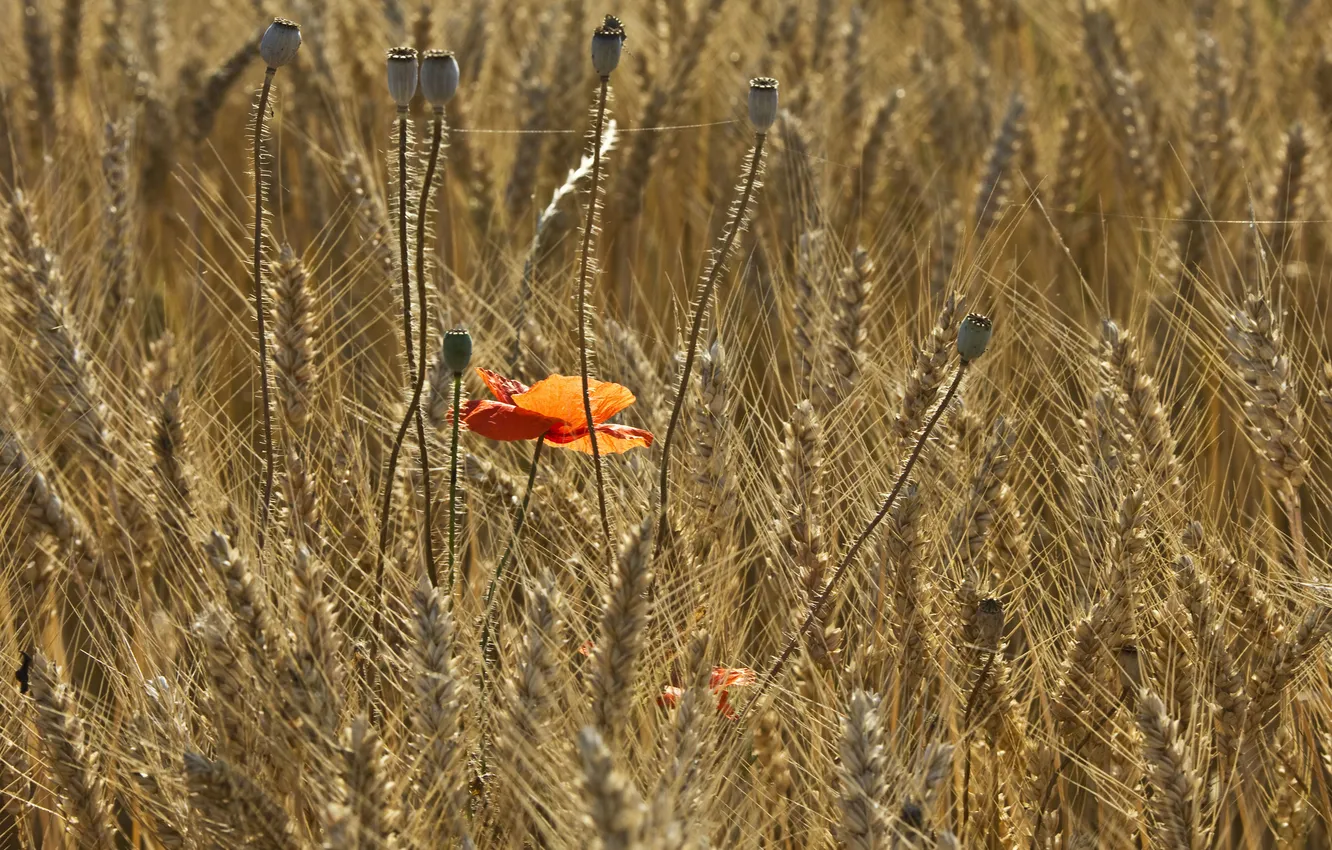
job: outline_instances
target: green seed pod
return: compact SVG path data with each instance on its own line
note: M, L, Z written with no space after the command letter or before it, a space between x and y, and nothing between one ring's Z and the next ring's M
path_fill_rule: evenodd
M447 102L453 98L459 85L460 75L459 66L453 54L449 51L433 49L424 54L420 71L420 81L421 91L426 100L437 110L443 108Z
M468 368L471 360L473 344L470 334L466 329L456 328L445 333L442 344L442 360L446 369L455 374L460 374Z
M414 96L418 85L418 59L416 50L411 47L394 47L387 52L387 79L390 95L399 109L406 109Z
M750 121L756 133L766 133L774 124L778 114L778 81L770 77L760 77L751 79L748 100L748 111Z
M957 350L963 361L968 362L975 360L985 353L991 338L993 330L993 324L992 320L981 314L972 313L967 315L963 320L959 328L957 336Z
M291 62L296 56L302 41L299 24L283 18L275 18L262 37L259 50L262 59L269 68L276 69Z
M619 19L607 14L601 26L594 31L591 48L592 63L596 72L601 78L608 78L618 65L621 56L623 44L626 38L623 26Z

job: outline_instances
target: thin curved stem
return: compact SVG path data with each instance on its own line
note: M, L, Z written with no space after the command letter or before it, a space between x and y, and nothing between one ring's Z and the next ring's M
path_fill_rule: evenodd
M448 590L451 596L455 578L455 555L457 515L458 448L461 416L460 411L462 377L461 373L455 373L454 377L452 434L451 435L450 464L449 527L448 565Z
M830 580L814 601L804 622L787 643L773 666L764 677L760 687L741 712L738 719L742 719L763 697L781 671L796 647L820 614L841 579L867 540L887 516L909 476L935 426L952 401L969 366L969 361L963 360L945 395L927 422L894 485L876 515L858 536L842 559Z
M255 299L260 368L265 460L265 478L262 499L260 530L257 539L258 549L263 549L270 512L274 478L274 457L272 441L271 407L266 339L266 325L262 278L263 188L262 140L264 124L272 83L277 69L269 67L266 72L254 123L253 150L255 181L255 207L253 261L253 286Z
M409 413L415 417L423 486L424 505L423 510L424 542L427 574L433 587L438 585L433 546L432 494L431 470L428 454L428 447L420 401L422 397L426 376L429 307L425 269L425 247L429 196L441 146L443 127L442 114L437 110L433 122L432 142L418 208L415 268L420 328L415 387ZM455 452L457 420L455 415Z
M581 249L578 296L582 398L588 435L591 442L597 490L599 512L607 551L611 552L612 542L605 497L605 485L598 440L590 400L588 317L586 304L590 269L590 254L592 235L595 226L601 167L601 144L608 93L609 77L601 77L595 122L590 199Z
M383 571L394 480L398 461L407 430L414 418L420 445L425 500L425 553L427 574L433 586L437 585L430 521L431 511L431 495L427 449L420 407L425 372L426 312L428 305L424 280L424 243L425 211L442 137L442 118L436 116L430 157L421 197L421 210L418 220L417 274L422 323L420 369L412 345L411 297L407 234L407 175L406 160L408 127L406 110L401 110L398 117L399 131L398 159L399 171L399 233L404 345L408 380L413 386L413 397L395 436L384 481L380 520L380 535L376 565L376 587L381 600L383 589Z
M714 257L696 292L685 360L670 419L664 438L659 480L659 498L660 518L654 546L654 560L661 550L668 533L669 470L673 440L677 429L692 371L705 314L721 270L734 247L737 236L743 225L756 183L766 135L757 132L751 159L744 179L740 202L725 234L721 252Z
M497 589L503 579L505 571L511 559L524 524L545 439L543 434L537 441L534 453L529 469L524 495L519 507L508 543L494 574L485 592L483 608L483 625L481 639L483 692L487 665L486 655L490 640L494 601Z

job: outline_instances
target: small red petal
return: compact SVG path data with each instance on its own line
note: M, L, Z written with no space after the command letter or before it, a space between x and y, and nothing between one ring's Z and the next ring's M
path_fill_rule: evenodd
M757 675L753 669L745 667L733 668L720 666L713 668L710 679L710 689L715 690L722 688L736 686L744 686L752 684L757 680Z
M728 692L724 690L719 693L718 702L718 712L730 720L736 720L739 716L728 699Z
M470 400L463 405L463 421L470 431L487 438L502 441L515 441L535 439L546 433L558 421L500 402Z
M529 388L520 382L503 376L495 372L478 367L477 372L488 388L498 401L508 404L514 404L513 396L527 392Z
M603 424L595 426L598 436L598 448L602 454L612 454L625 452L638 447L648 447L652 445L654 437L649 431L622 425ZM592 446L585 426L577 425L561 425L552 429L546 437L549 443L586 454L592 454Z
M671 686L666 686L657 700L657 704L662 707L673 708L677 706L679 699L683 696L684 692L682 688Z
M579 654L589 657L595 646L594 640L588 638L578 649Z

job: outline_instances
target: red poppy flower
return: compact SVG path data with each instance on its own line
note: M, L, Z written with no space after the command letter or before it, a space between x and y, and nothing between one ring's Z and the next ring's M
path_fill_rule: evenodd
M710 676L709 687L717 695L718 701L717 706L718 712L728 719L736 720L737 714L729 699L728 688L750 685L757 680L756 672L749 668L714 667ZM660 706L674 709L685 690L675 686L666 686L657 701Z
M462 420L469 430L484 437L501 441L520 441L544 437L551 444L588 454L592 452L583 403L581 377L552 375L530 386L479 367L478 373L497 400L470 400L462 405ZM602 454L622 453L636 447L652 446L653 435L646 430L615 424L605 424L607 420L634 403L635 397L627 388L614 383L589 380L589 393L598 448Z

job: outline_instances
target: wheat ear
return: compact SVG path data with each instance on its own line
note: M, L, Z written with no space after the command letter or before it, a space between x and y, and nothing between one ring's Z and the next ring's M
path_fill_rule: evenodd
M30 667L29 682L36 713L36 725L51 773L64 801L65 810L80 847L86 850L111 850L116 844L104 778L99 775L97 754L86 748L83 727L70 694L70 687L61 682L58 668L40 651L36 651Z

